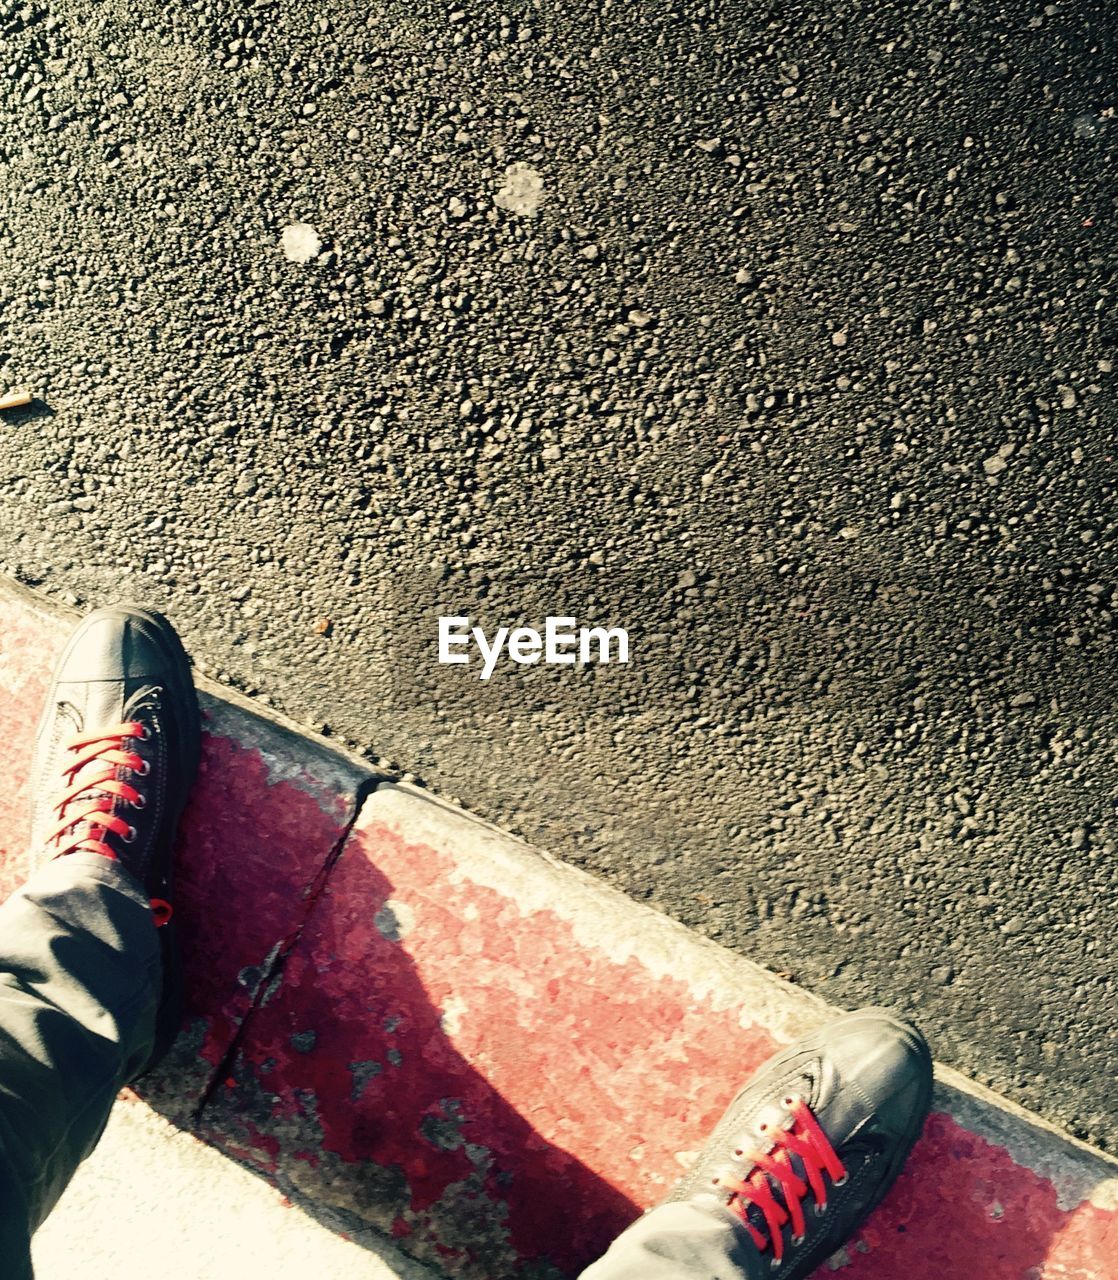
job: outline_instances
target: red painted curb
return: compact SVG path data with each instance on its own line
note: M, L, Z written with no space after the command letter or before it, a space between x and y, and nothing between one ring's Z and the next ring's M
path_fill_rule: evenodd
M203 749L198 779L184 818L178 854L178 914L186 990L183 1034L158 1071L145 1079L139 1091L144 1100L183 1123L221 1066L245 1017L262 994L278 956L292 943L306 917L315 890L357 810L358 796L370 777L351 764L203 692Z
M821 1010L746 963L694 939L680 928L421 795L386 786L369 799L287 966L277 996L251 1019L227 1090L205 1122L212 1138L308 1196L398 1236L405 1250L455 1276L577 1275L642 1208L656 1202L677 1178L740 1083L785 1039L820 1019ZM941 1089L936 1110L901 1182L839 1262L853 1280L913 1275L973 1280L977 1256L987 1280L1034 1280L1043 1275L1112 1280L1118 1273L1115 1167L1022 1120L1000 1116L1012 1132L1006 1146L981 1136L981 1103ZM1039 1144L1045 1173L1035 1172L1024 1155Z

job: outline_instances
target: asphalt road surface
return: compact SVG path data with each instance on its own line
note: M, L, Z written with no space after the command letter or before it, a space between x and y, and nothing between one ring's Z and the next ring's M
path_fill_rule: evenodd
M169 611L204 669L249 690L844 1006L875 999L916 1014L939 1055L1096 1144L1118 1147L1115 904L1115 426L1118 72L1113 8L1104 0L889 0L867 4L623 3L386 4L0 0L0 389L33 389L37 401L0 419L0 562L22 581L87 604L134 597ZM466 665L437 663L438 616L467 615L489 632L561 615L629 630L629 665Z

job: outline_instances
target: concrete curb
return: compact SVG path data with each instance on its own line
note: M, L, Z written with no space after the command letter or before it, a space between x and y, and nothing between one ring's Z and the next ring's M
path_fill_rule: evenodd
M741 1081L777 1047L833 1012L809 995L529 846L417 790L378 779L352 758L201 682L208 714L205 770L183 830L183 938L208 958L205 976L194 970L189 1024L166 1068L141 1091L153 1106L252 1167L358 1241L391 1233L410 1254L457 1278L573 1276L674 1182ZM989 1280L1118 1280L1118 1165L949 1070L941 1069L933 1116L901 1180L861 1234L833 1263L855 1279L913 1274L971 1280L978 1257ZM0 736L17 780L45 680L69 620L24 591L0 587ZM0 850L10 885L22 849L10 843Z

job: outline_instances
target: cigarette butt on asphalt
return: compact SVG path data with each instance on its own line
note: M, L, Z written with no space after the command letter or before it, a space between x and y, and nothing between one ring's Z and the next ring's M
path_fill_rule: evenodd
M0 395L0 411L21 407L30 404L34 398L32 394L28 392L13 392Z

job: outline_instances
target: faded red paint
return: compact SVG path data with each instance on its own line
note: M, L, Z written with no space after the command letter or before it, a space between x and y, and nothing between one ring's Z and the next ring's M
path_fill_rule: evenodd
M349 1160L402 1169L410 1191L406 1205L392 1205L383 1227L421 1232L444 1217L444 1199L456 1184L475 1183L478 1249L488 1235L501 1238L513 1258L548 1257L569 1270L589 1261L638 1211L638 1201L661 1194L682 1171L672 1155L717 1118L737 1078L770 1054L774 1042L762 1028L741 1029L735 1015L690 1008L682 982L653 982L635 961L618 968L574 945L564 925L548 912L525 917L501 894L449 882L453 864L428 848L415 848L375 825L353 835L287 967L280 996L254 1017L241 1066L255 1074L270 1059L277 1067L259 1075L259 1090L281 1098L274 1111L281 1131L312 1095L323 1148ZM400 896L417 920L402 944L386 939L373 921L388 899ZM440 1026L440 1011L452 997L466 1004L453 1039ZM314 1049L300 1053L291 1040L313 1030ZM299 1126L287 1153L305 1145ZM446 1244L433 1227L429 1242Z
M290 944L306 916L312 891L349 823L354 797L270 778L269 763L257 748L204 731L198 779L184 815L177 856L177 908L186 990L184 1025L190 1030L164 1065L139 1086L144 1100L180 1124L190 1124L194 1109L224 1059L246 1015L260 996L271 954ZM190 1064L182 1061L183 1046L191 1045ZM246 737L252 721L245 716Z
M866 1252L853 1245L848 1251L852 1260L840 1273L851 1280L897 1280L897 1275L953 1280L982 1276L984 1280L1039 1280L1042 1275L1064 1280L1111 1280L1118 1275L1118 1214L1084 1204L1070 1211L1059 1209L1055 1188L1036 1173L1015 1163L1006 1151L967 1131L948 1115L934 1114L896 1187L858 1237Z
M253 1000L268 953L294 936L308 909L308 893L344 831L347 822L336 817L336 796L317 797L288 782L269 782L268 763L255 748L206 733L197 783L184 817L178 864L178 916L187 982L187 1018L202 1016L210 1023L202 1054L216 1066Z
M524 914L512 899L463 879L451 857L366 818L353 833L288 965L280 995L252 1019L237 1071L244 1104L272 1107L268 1131L283 1135L282 1151L261 1153L281 1177L312 1134L336 1159L325 1173L332 1202L351 1205L418 1255L461 1277L505 1275L544 1259L576 1276L644 1206L657 1202L683 1170L676 1153L697 1149L740 1082L777 1047L763 1027L741 1027L740 1012L697 1005L684 981L653 977L634 960L619 964L574 938L569 926L550 910ZM1115 1216L1087 1206L1061 1212L1051 1185L945 1115L935 1115L902 1180L849 1251L851 1280L911 1274L941 1280L1036 1280L1047 1265L1064 1280L1116 1280ZM402 1171L407 1186L397 1203L370 1203L368 1171L376 1166ZM415 922L400 941L390 941L387 900L403 904L398 917ZM234 1106L219 1117L231 1136L245 1137ZM458 1028L448 1035L439 1012L456 1002Z

